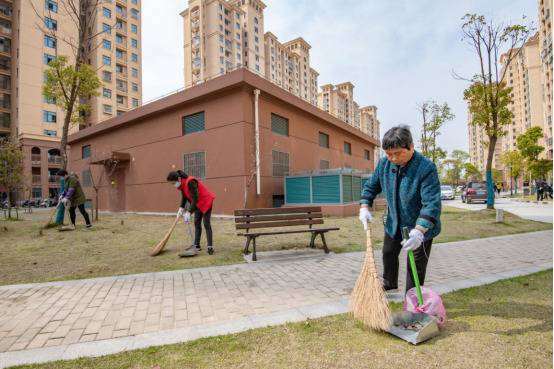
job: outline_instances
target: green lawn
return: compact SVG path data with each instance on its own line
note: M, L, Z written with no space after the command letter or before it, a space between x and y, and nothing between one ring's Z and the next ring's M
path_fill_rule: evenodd
M470 368L504 369L521 368L552 368L552 270L549 271L447 294L443 296L449 320L440 336L416 347L385 333L375 333L365 329L348 314L334 316L303 322L252 330L237 334L201 339L186 343L155 347L97 358L88 358L70 361L17 367L23 369L120 369L245 368L384 368L390 369L423 368L465 369Z
M85 230L78 214L78 230L71 232L59 232L55 229L39 230L47 219L49 212L36 212L24 215L21 221L0 221L0 285L9 284L74 279L200 267L244 262L242 256L244 237L237 236L234 227L234 221L229 219L213 219L215 255L207 256L204 235L202 253L194 258L181 259L177 255L184 246L191 244L183 222L178 225L166 247L166 251L157 257L149 257L148 252L164 236L174 217L124 214L103 215L91 230ZM522 219L507 213L503 224L495 223L495 211L468 211L445 207L442 214L443 230L435 242L444 242L550 229L552 225ZM356 217L326 217L325 226L340 226L340 231L330 232L327 237L328 245L333 252L344 252L365 250L365 233ZM299 248L305 248L309 242L309 234L292 234L262 237L258 239L258 251ZM383 213L374 213L376 221L372 225L375 248L381 247L383 235L383 226L379 220Z

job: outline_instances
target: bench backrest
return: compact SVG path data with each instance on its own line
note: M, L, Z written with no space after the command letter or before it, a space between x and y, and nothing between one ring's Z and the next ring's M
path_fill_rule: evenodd
M311 228L315 224L324 224L323 215L319 206L311 206L307 207L292 207L270 208L246 209L235 210L234 214L235 216L236 230L250 230L248 229L262 228L285 227L307 225Z

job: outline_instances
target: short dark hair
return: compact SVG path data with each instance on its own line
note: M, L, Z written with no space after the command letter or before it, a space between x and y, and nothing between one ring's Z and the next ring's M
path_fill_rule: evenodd
M383 150L395 149L402 148L406 149L410 149L413 144L413 139L409 127L405 126L397 126L390 129L384 134L382 142L382 146Z
M180 179L181 178L187 178L188 176L186 173L181 170L176 170L178 171L171 171L169 172L167 177L167 181L176 181Z
M63 169L59 169L61 170L58 170L57 175L60 176L64 176L68 174L69 173L65 170Z

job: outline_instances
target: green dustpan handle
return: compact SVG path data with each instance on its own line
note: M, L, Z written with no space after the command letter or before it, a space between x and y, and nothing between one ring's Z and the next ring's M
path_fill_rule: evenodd
M408 256L412 274L413 279L416 289L417 296L419 305L423 305L424 303L423 297L416 266L414 254L412 250L408 250ZM406 240L409 238L409 232L407 226L402 229L403 238Z

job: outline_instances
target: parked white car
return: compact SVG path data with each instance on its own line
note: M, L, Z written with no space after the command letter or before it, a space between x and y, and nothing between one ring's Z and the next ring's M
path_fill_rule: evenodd
M450 186L446 185L442 185L441 188L441 200L454 200L455 196L455 194L454 189Z

